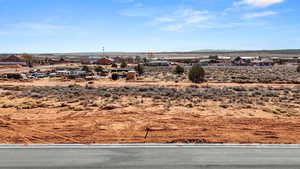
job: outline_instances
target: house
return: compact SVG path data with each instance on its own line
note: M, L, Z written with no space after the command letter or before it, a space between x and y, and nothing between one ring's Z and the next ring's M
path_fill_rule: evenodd
M0 65L4 66L15 65L27 66L27 65L26 61L22 58L15 55L11 55L5 58L0 59Z
M275 63L280 64L288 64L288 63L292 64L296 63L300 63L300 57L272 57L272 59Z
M114 60L113 59L102 57L104 58L101 58L95 61L94 64L105 65L110 65L114 63Z
M43 65L52 63L51 62L51 58L47 55L43 56L45 55L39 55L34 57L33 56L31 63L34 64Z
M0 58L0 62L24 62L26 61L22 58L18 56L15 55L11 55L5 58L1 59Z
M231 57L229 56L218 56L217 63L219 64L226 65L230 65L231 61Z
M272 59L268 58L264 58L260 59L256 59L251 61L251 65L254 66L273 66L274 65L274 61Z
M87 74L87 72L85 71L71 71L67 74L68 78L72 79L81 78L85 77Z
M166 61L174 62L185 63L195 63L200 62L198 61L202 58L207 58L210 56L205 57L207 56L203 57L195 56L190 56L182 57L175 56L171 57L167 57L163 59Z
M81 59L80 57L76 56L67 56L63 58L64 60L65 61L69 63L80 63Z
M233 65L243 66L247 66L251 64L251 60L252 61L259 58L260 57L245 56L238 56L231 58L231 61Z
M80 63L83 64L91 64L91 61L86 57L81 57L80 59Z
M167 61L151 61L145 64L147 66L170 66L170 63Z
M87 58L92 62L94 62L98 60L104 58L101 56L88 56Z
M104 58L100 56L82 56L81 58L80 56L80 60L81 64L95 64L93 63L97 62L97 60Z
M3 66L7 66L16 65L27 66L27 63L25 62L0 62L0 65Z
M48 62L50 65L59 64L67 64L71 62L67 61L68 60L64 57L53 57L55 58L50 58L49 57Z
M203 59L199 61L199 65L202 66L209 66L209 64L214 63L215 63L215 60L213 59Z

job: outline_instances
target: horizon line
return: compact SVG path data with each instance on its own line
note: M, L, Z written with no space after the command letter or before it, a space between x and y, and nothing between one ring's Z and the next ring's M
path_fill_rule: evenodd
M194 50L190 50L184 51L186 50L178 51L137 51L108 51L104 53L198 53L221 52L246 52L265 51L273 51L292 50L300 50L300 48L298 49L287 48L287 49L282 48L280 49L206 49ZM76 51L72 52L62 51L60 52L0 52L0 54L21 54L25 53L32 54L66 54L73 53L71 54L82 53L98 53L102 55L102 51Z

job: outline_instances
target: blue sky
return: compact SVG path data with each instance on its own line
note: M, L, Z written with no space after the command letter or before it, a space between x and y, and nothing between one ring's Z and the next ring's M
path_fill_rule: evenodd
M103 45L107 51L130 51L134 52L143 51L186 51L204 49L285 49L300 48L300 0L0 0L0 52L12 53L17 52L98 52Z

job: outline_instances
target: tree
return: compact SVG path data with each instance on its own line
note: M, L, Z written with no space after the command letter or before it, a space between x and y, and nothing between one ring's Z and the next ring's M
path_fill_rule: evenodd
M186 59L185 58L184 63L189 64L193 63L193 61L188 59Z
M143 62L146 63L150 62L149 61L146 57L144 59L143 57Z
M117 73L113 73L111 77L113 81L114 80L118 80L119 79L119 75Z
M32 66L32 62L33 56L26 53L22 53L24 54L21 54L21 57L25 59L28 66Z
M101 66L98 66L94 68L94 71L98 73L103 71L105 69Z
M90 72L91 71L89 67L87 66L83 66L81 70L86 72Z
M140 63L142 60L143 59L139 56L136 56L135 59L135 63Z
M204 69L200 66L201 65L196 64L194 65L193 65L191 70L190 71L188 77L189 75L189 80L190 80L194 83L200 83L204 81L205 73Z
M118 68L118 65L115 63L114 62L111 66L111 67L116 68Z
M300 66L297 67L297 72L300 73Z
M209 59L216 60L218 59L218 55L211 55L210 54Z
M179 65L177 65L175 69L175 73L178 74L183 74L185 70L184 69L184 68Z
M135 71L140 75L144 74L144 68L142 64L138 64L135 68Z
M127 64L124 60L121 64L121 68L126 68L127 66Z

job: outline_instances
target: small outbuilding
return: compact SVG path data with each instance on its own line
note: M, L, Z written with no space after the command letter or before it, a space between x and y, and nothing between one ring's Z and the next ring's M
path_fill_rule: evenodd
M128 73L127 71L127 75L126 79L129 80L136 80L136 71L129 71Z
M109 58L101 58L99 59L94 62L95 64L104 65L110 65L114 63L114 60Z

